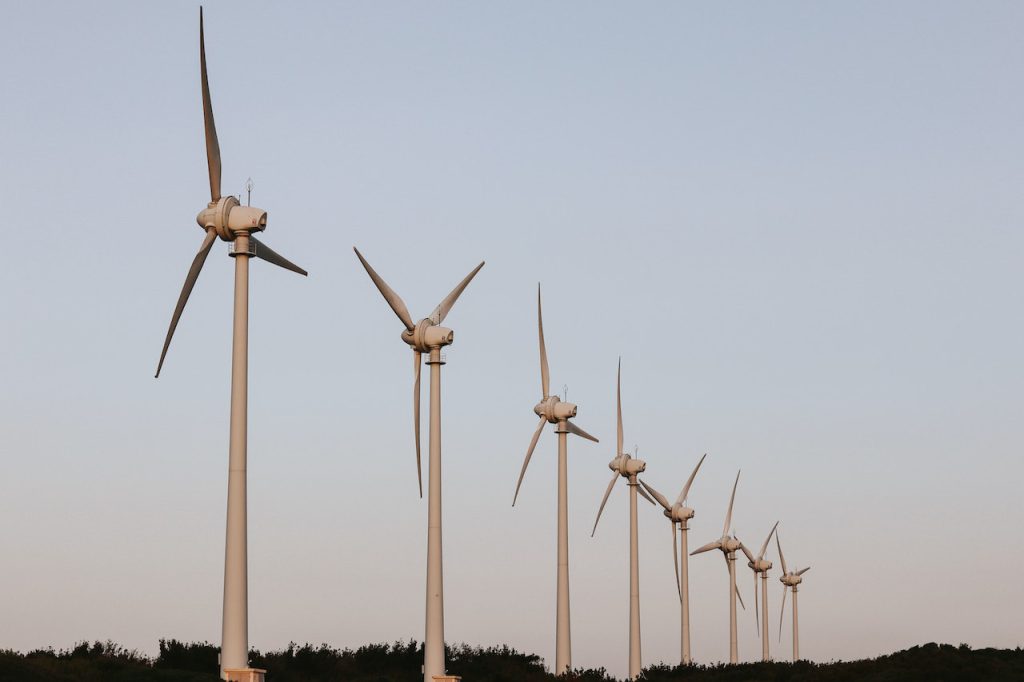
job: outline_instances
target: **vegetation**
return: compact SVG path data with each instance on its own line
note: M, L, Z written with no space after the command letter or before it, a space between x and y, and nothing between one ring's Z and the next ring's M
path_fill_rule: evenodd
M823 663L760 663L680 667L657 665L644 669L643 681L662 682L690 680L724 682L890 681L919 680L933 682L960 682L1002 680L1024 680L1024 651L1019 648L1011 650L981 649L932 643L869 660ZM159 653L155 660L111 642L82 643L69 650L44 649L23 653L0 649L0 682L72 681L79 682L217 682L217 647L208 643L184 643L174 639L160 641ZM421 682L422 646L413 641L340 650L324 644L318 646L290 644L283 650L264 653L252 650L251 665L268 669L268 682L317 682L321 681L370 682ZM521 653L506 646L484 648L462 645L447 648L448 669L465 677L467 682L554 682L537 655ZM565 682L615 682L604 669L574 671Z

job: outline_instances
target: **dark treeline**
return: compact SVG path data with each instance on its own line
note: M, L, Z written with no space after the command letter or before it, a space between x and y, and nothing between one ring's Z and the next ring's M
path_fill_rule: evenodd
M717 682L892 681L903 680L956 681L1024 680L1024 650L972 649L967 646L927 644L873 659L846 662L754 663L736 665L680 666L655 665L645 669L642 679L655 682L674 680L712 680ZM110 642L82 643L69 650L38 650L26 653L0 649L0 682L72 681L81 682L217 682L217 647L208 643L185 643L175 640L161 640L159 655L154 659ZM422 646L415 641L362 646L356 650L293 644L278 652L251 651L251 665L268 669L268 682L317 682L322 681L369 682L421 682ZM556 678L545 672L540 656L522 653L505 646L484 648L462 645L447 648L447 669L471 682L553 682ZM579 670L561 679L573 682L614 682L604 669Z

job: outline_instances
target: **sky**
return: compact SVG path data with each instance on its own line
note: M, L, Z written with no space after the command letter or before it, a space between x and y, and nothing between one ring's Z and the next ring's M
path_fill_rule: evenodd
M869 657L929 641L1011 648L1024 643L1020 480L1024 475L1022 227L1024 7L1015 2L701 3L214 3L206 5L207 56L227 194L254 182L252 201L270 212L263 241L310 271L308 280L258 261L251 268L249 447L250 642L263 650L305 641L348 647L423 636L427 502L417 497L409 395L412 379L402 328L350 251L355 244L419 318L481 260L488 261L445 321L456 333L443 371L445 624L448 642L510 645L554 660L556 439L550 429L541 440L514 510L510 503L540 399L535 294L542 283L552 386L580 406L576 422L602 442L569 441L569 482L573 665L626 673L628 641L628 505L625 485L614 491L594 538L589 535L615 452L615 367L621 355L625 443L649 464L643 480L673 498L702 453L709 453L690 493L693 547L718 537L733 478L741 468L733 525L747 545L759 545L776 520L790 567L811 565L800 592L801 654L817 661ZM0 647L21 649L107 638L152 654L160 637L220 641L233 265L217 242L184 314L159 381L152 377L173 306L202 234L194 219L207 202L195 3L10 3L0 24L0 207L5 220L0 316ZM646 505L639 512L643 664L679 661L679 614L666 518ZM690 560L694 658L705 663L728 658L727 576L721 560L709 553ZM769 620L775 652L789 651L788 618L778 644L779 563L773 549ZM760 657L752 611L740 615L740 657ZM744 561L736 568L749 607L753 581Z

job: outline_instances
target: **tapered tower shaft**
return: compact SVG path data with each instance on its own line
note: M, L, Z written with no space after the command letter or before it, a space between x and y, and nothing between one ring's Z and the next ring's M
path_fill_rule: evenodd
M225 678L225 668L248 668L247 609L247 362L249 239L248 233L240 233L234 240L235 273L234 296L228 492L226 530L221 658L220 663L221 678Z
M767 592L768 580L767 571L762 571L760 574L762 591L761 589L761 612L763 615L761 623L762 633L762 661L770 661L768 625L768 599Z
M441 473L441 367L443 363L439 348L431 348L428 363L430 367L430 407L428 480L428 529L425 632L424 649L424 682L432 682L433 675L445 675L444 648L443 570L442 557L442 496Z
M635 679L640 675L641 669L640 605L639 600L638 536L637 503L637 478L633 476L629 478L630 501L630 602L629 625L629 675L630 679Z
M730 622L730 663L734 664L738 662L737 623L736 598L735 563L735 553L731 552L727 554L727 560L729 572Z
M798 591L796 586L794 585L792 589L792 594L793 598L792 603L792 624L793 656L793 662L800 660L799 653L799 639L798 616L798 608L797 597Z
M563 420L558 423L557 429L558 441L557 546L557 597L556 620L556 661L554 673L559 676L571 670L571 636L568 549L567 473L567 423Z
M689 600L688 591L688 523L684 520L681 524L681 544L680 565L681 573L680 577L681 585L681 660L683 665L688 665L692 662L690 644Z

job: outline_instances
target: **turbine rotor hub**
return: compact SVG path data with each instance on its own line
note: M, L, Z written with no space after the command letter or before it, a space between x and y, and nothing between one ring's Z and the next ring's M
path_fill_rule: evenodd
M265 230L267 222L267 213L262 209L250 206L242 206L234 196L222 196L218 201L211 203L197 215L197 222L203 230L215 229L220 238L225 241L233 241L241 232L246 234Z
M672 507L671 511L665 509L663 512L666 517L673 521L684 523L694 517L695 513L694 509L685 506L681 504L677 504Z
M454 341L454 333L451 329L434 324L430 319L422 319L412 331L404 330L401 335L403 340L415 350L422 353L428 353L433 349L449 345Z
M534 409L535 414L546 419L550 423L556 424L563 420L565 420L575 417L577 412L577 405L559 400L557 396L550 396L537 404Z

